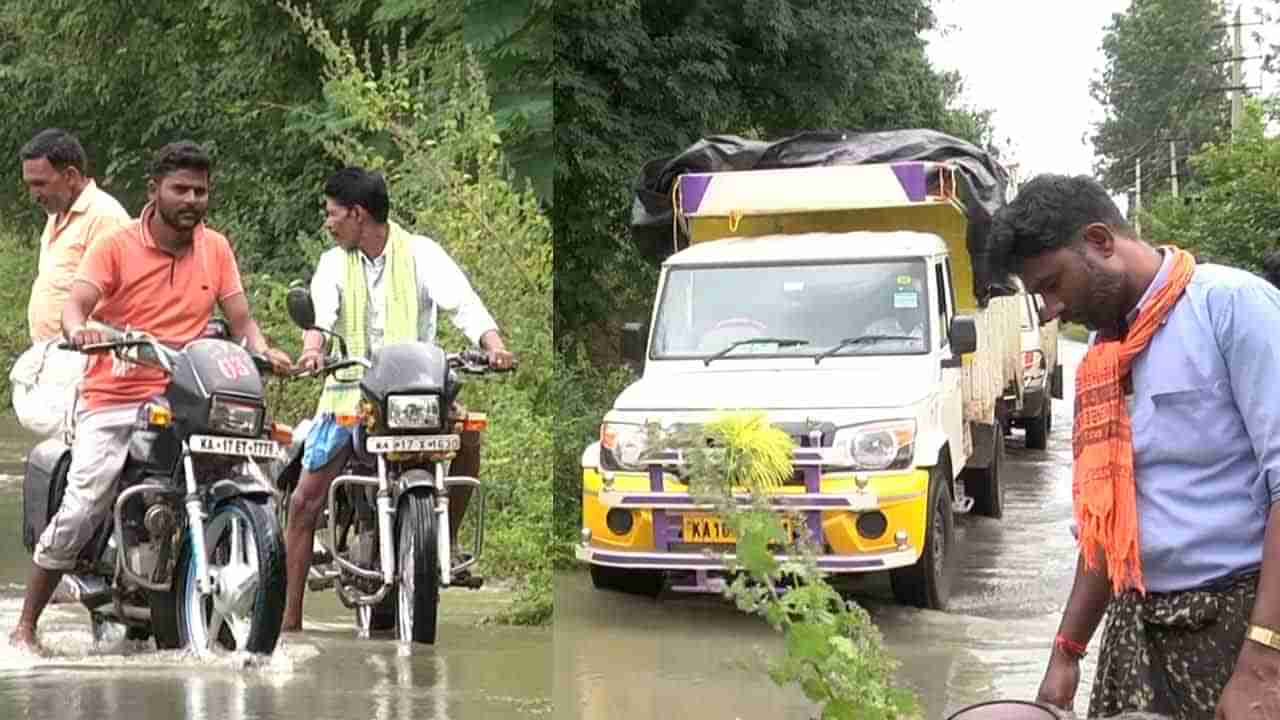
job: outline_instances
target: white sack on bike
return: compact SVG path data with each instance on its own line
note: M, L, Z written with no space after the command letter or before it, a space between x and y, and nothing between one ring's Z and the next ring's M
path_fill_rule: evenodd
M42 436L51 437L69 429L79 383L87 366L87 356L76 351L58 349L61 338L55 338L35 344L20 356L10 372L13 406L19 421L25 428Z

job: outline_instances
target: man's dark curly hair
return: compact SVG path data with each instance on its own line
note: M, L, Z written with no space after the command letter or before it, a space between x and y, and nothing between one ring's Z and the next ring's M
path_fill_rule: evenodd
M1280 288L1280 248L1268 254L1264 259L1263 264L1263 276L1276 287Z
M992 222L989 248L991 265L997 277L1019 272L1024 260L1044 253L1071 246L1080 239L1082 228L1093 223L1104 223L1116 232L1131 237L1136 237L1123 215L1100 183L1089 177L1042 174L1022 185L1013 201L996 212Z

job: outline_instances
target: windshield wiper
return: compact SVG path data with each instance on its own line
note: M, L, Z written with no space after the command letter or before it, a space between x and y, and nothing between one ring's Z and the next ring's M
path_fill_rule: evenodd
M816 366L822 359L832 355L847 347L871 342L895 340L900 341L917 341L923 338L913 336L903 335L877 334L868 334L855 337L841 339L837 344L815 355L814 360Z
M733 342L722 350L708 357L704 361L704 365L708 365L714 360L723 357L738 347L745 345L760 344L776 344L780 347L789 347L809 344L810 341L804 339L790 338L756 337Z

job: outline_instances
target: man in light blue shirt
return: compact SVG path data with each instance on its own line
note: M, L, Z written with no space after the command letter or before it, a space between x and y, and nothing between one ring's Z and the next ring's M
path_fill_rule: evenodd
M1080 562L1038 700L1070 709L1079 679L1079 659L1105 612L1108 616L1088 715L1107 716L1130 711L1156 712L1179 717L1239 717L1280 679L1280 630L1280 556L1280 524L1275 511L1280 488L1280 290L1251 273L1215 265L1199 265L1146 346L1132 358L1125 386L1131 429L1141 573L1146 593L1131 589L1113 595L1106 563ZM1086 324L1101 342L1123 339L1149 301L1169 283L1175 250L1154 248L1136 237L1102 187L1090 178L1046 175L1027 183L1010 205L997 213L992 232L994 266L1021 276L1029 291L1043 295L1046 316Z

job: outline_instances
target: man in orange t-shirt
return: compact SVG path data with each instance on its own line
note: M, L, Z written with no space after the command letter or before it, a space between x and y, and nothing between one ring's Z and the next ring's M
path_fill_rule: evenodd
M289 356L269 346L250 313L234 254L226 238L202 224L207 208L211 161L203 149L193 143L178 141L158 151L148 181L149 202L139 218L90 248L75 279L61 322L64 336L77 348L105 341L101 333L85 326L90 315L112 327L145 330L167 345L180 347L200 336L212 317L215 304L221 308L235 335L247 338L249 350L265 354L280 373L292 367ZM126 460L130 435L140 404L166 388L167 376L157 369L116 362L110 354L93 356L81 388L81 406L65 493L61 505L37 543L21 616L9 639L13 645L39 651L35 625L64 572L73 569L82 549L109 514L116 481Z

